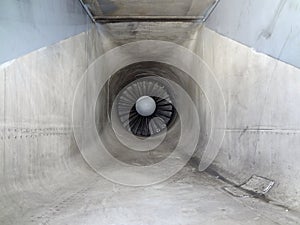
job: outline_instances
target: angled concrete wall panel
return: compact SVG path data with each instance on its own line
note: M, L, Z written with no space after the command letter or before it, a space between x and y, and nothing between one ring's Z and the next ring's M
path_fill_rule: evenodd
M219 33L253 48L259 52L262 52L271 56L298 67L300 67L300 2L296 0L267 0L263 1L257 0L221 0L217 7L207 22L207 26Z
M1 0L0 5L0 64L28 53L42 47L50 45L72 36L78 34L87 30L90 20L84 11L79 1L75 0L51 0L53 1L41 0L37 1L33 0Z

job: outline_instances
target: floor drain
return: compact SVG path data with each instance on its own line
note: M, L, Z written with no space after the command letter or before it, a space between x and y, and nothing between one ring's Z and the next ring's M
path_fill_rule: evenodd
M268 193L274 185L275 183L274 181L260 176L254 175L244 183L242 185L236 186L229 186L223 187L224 190L230 194L235 197L245 197L258 196L262 196Z
M272 187L274 186L275 182L272 180L262 177L255 175L253 175L249 180L240 186L243 189L254 193L259 195L263 195L269 192Z

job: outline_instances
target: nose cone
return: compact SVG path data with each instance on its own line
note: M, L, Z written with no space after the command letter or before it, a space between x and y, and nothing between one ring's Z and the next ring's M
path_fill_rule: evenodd
M136 110L141 116L149 116L153 114L155 112L156 108L156 104L153 98L152 98L148 96L141 96L136 102L136 106L135 104Z

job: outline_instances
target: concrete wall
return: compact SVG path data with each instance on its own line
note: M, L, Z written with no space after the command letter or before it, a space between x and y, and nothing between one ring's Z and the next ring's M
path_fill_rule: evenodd
M28 210L38 208L42 211L50 206L55 198L53 194L59 195L61 199L74 194L83 189L82 183L88 184L97 176L85 163L78 149L73 136L72 115L73 100L77 85L89 64L111 47L110 42L106 42L104 37L99 35L94 27L87 31L47 47L32 52L26 55L0 65L0 155L1 159L0 168L0 224L23 224L29 222L35 225L35 220L41 221L46 224L53 214L48 212L37 218L30 218ZM43 202L42 206L37 202Z
M207 22L207 27L201 33L198 43L204 43L197 51L210 66L217 76L223 89L226 100L228 118L225 139L220 152L214 164L214 168L222 174L237 183L245 182L253 173L275 180L276 184L268 196L290 207L300 209L299 157L299 131L300 127L299 120L300 109L299 104L300 94L299 90L300 76L300 60L300 2L295 0L267 0L263 1L255 0L222 0L217 7ZM256 52L261 52L271 56L264 55Z
M214 1L214 0L157 0L100 0L83 0L84 3L88 5L89 8L94 15L122 16L134 15L147 16L200 16L204 15L208 7L210 7Z
M116 44L124 44L131 41L146 39L156 39L174 42L192 50L205 61L216 77L224 94L227 111L227 127L220 127L225 130L225 137L218 156L212 166L216 171L238 184L245 182L254 174L274 180L276 184L267 196L279 203L300 210L300 193L299 158L300 122L299 118L300 110L299 104L300 94L299 89L300 69L269 56L255 51L253 49L200 25L174 23L170 24L167 31L163 31L164 24L156 22L155 26L151 23L125 23L126 31L121 34L122 24L114 24L105 26L105 30L109 33ZM201 118L202 132L208 132L202 136L209 136L210 124L210 110L202 106L202 110L207 113L207 117ZM205 144L199 146L198 156L201 157ZM210 87L210 80L202 83ZM208 140L203 139L204 144Z
M23 55L39 48L53 44L63 39L65 39L85 31L88 29L87 25L90 21L78 0L38 0L1 0L0 5L0 64Z
M207 22L207 26L211 29L216 31L219 33L253 48L259 52L262 52L271 56L298 67L300 67L300 2L296 0L266 0L262 1L258 0L221 0L219 4Z
M267 196L272 199L291 208L300 209L300 166L299 162L300 156L299 148L300 144L300 122L299 118L300 110L299 100L300 96L299 86L300 82L300 69L263 54L254 51L248 47L221 35L205 27L198 35L198 44L194 50L198 55L202 57L215 74L224 94L227 111L227 126L223 128L226 135L218 156L212 167L224 176L238 184L245 182L254 174L275 180L275 186Z
M60 199L64 199L82 194L82 183L88 184L97 176L85 163L78 149L73 136L72 123L72 106L74 94L78 83L89 64L113 45L97 32L95 25L91 23L77 0L31 1L3 0L0 4L0 159L0 209L1 213L0 224L16 224L33 223L46 224L53 215L47 208L51 207L55 198L53 194L56 193ZM40 212L38 218L33 217L28 212L32 209L36 209Z
M213 165L216 170L237 183L245 182L253 173L275 180L276 184L268 196L290 207L300 209L299 160L300 109L297 101L300 97L299 87L300 71L295 67L254 51L250 48L205 28L201 30L201 25L186 24L181 27L180 23L168 23L170 33L163 31L164 24L139 23L125 24L127 31L122 33L122 26L116 24L109 26L99 26L99 33L92 29L87 18L76 1L67 6L65 1L50 3L42 14L38 4L34 7L17 0L13 6L21 6L19 14L7 16L1 43L2 62L16 57L43 46L48 46L0 66L0 116L1 130L0 151L2 162L0 173L1 190L0 203L5 202L6 209L0 204L3 221L16 221L27 209L41 207L36 203L41 202L47 207L52 203L53 193L58 193L57 197L67 194L58 191L71 189L75 196L81 193L80 183L90 183L96 175L87 167L78 151L72 134L71 117L72 102L77 83L88 66L95 59L113 46L147 38L150 33L152 39L167 40L180 44L194 51L203 59L215 74L224 93L227 109L227 127L222 127L227 132L219 155ZM265 15L251 26L250 14L242 10L235 10L244 15L240 24L231 23L224 14L229 16L231 8L219 8L210 19L208 26L212 27L227 22L222 28L228 36L239 34L248 41L249 46L263 46L263 51L272 50L275 58L290 57L297 62L297 57L291 49L296 49L294 39L275 35L282 29L262 18L272 17L277 10L266 11L267 1L260 4ZM262 36L270 37L256 45L252 42L262 30L255 27L260 23L275 30L271 36L268 29ZM75 19L52 16L50 21L42 15L62 10L66 6L66 15L75 15ZM22 14L25 7L39 11L38 15L44 19L28 18ZM286 2L277 11L285 10L291 2ZM57 41L78 32L82 33L62 41ZM52 212L42 218L47 224L47 217L51 217ZM19 17L8 26L10 18ZM257 31L246 35L247 29ZM245 6L236 2L235 8ZM227 33L226 29L237 28ZM11 1L4 1L7 7ZM126 40L119 37L123 33ZM16 201L18 206L21 210L16 210ZM218 7L225 7L223 2ZM104 35L111 35L108 40ZM16 44L16 50L11 50ZM69 183L79 183L73 186ZM254 7L256 11L261 7ZM71 9L78 9L75 13ZM28 16L36 13L24 14ZM58 43L49 46L52 42ZM25 19L25 24L20 18Z

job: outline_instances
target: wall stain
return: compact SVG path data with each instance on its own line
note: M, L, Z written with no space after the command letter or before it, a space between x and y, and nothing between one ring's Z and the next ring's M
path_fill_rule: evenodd
M259 37L262 37L266 39L269 39L272 35L274 31L276 25L278 21L280 15L287 1L288 0L281 0L279 4L271 21L268 27L261 33Z

